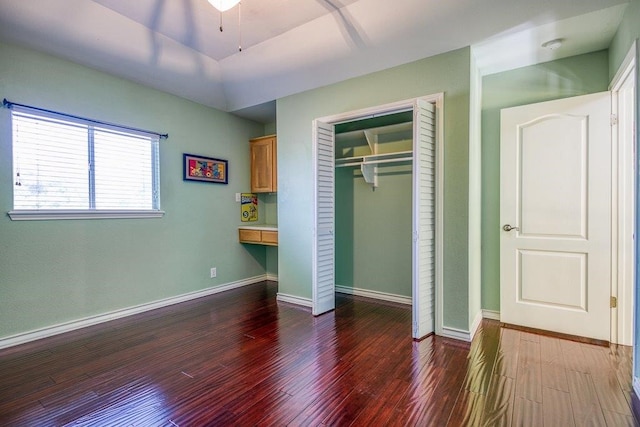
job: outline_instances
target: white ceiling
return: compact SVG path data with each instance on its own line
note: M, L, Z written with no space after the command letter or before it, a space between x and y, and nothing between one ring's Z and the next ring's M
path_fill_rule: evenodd
M222 14L223 32L219 31L221 14L205 0L0 0L0 40L27 46L206 105L263 122L274 121L275 99L463 47L472 46L479 65L485 74L607 48L623 15L628 0L257 0L242 0L240 20L238 7ZM539 45L554 38L563 38L563 47L553 51L544 50Z

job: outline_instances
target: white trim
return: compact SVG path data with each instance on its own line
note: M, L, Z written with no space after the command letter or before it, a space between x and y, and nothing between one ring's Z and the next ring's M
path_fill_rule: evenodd
M311 256L312 292L311 304L312 314L316 315L319 310L318 295L318 259L317 255L318 237L318 194L319 180L318 176L319 160L318 150L319 138L318 126L321 121L317 119L312 121L312 174L313 180L312 213L313 217L312 222L312 252ZM307 302L303 301L299 302L297 297L290 295L277 293L277 300L299 305L306 306ZM334 251L334 265L332 268L335 275L335 248ZM335 193L334 196L334 204L333 213L335 218ZM335 187L335 174L332 185ZM334 137L334 146L333 150L335 151L335 134ZM334 221L334 232L335 230L335 220Z
M333 124L383 115L395 112L412 110L416 99L421 99L435 104L436 110L436 189L435 272L435 331L437 335L447 336L443 324L444 320L443 313L443 286L444 222L444 146L445 142L444 135L444 92L405 100L324 117L317 118L312 121L312 132L315 132L315 123L319 121L326 123ZM314 153L313 165L315 169L317 161ZM313 244L316 245L316 237L314 233L313 238ZM315 136L312 135L313 144L316 144ZM314 191L314 207L316 196ZM314 176L314 187L316 185ZM313 151L315 154L315 145Z
M336 124L344 122L374 117L402 111L409 111L413 109L414 98L409 99L382 105L360 109L334 115L317 118L315 120L331 124ZM434 96L417 97L431 102L435 101Z
M469 316L478 309L475 319L469 318L474 321L470 324L471 336L474 336L482 318L481 306L482 260L482 143L481 126L482 104L482 77L477 66L476 58L472 50L470 57L470 92L468 158L468 246L468 273L468 296Z
M415 99L421 99L435 104L437 108L443 107L444 97L444 93L440 92L435 94L407 99L402 101L361 109L339 114L317 118L314 120L330 124L336 124L348 121L358 120L386 115L392 113L404 111L409 111L413 109Z
M473 339L482 321L483 317L482 309L481 311L480 309L475 317L471 325L470 332L470 338Z
M336 285L335 288L336 292L380 300L392 302L409 305L412 306L412 298L400 295L377 291L366 289Z
M486 319L488 319L500 321L500 312L498 311L482 309L482 317Z
M41 339L110 321L183 302L242 287L261 282L266 279L266 275L261 275L232 282L222 285L204 289L175 296L101 314L58 324L18 334L0 339L0 349L6 348L36 340Z
M310 308L313 306L311 298L305 298L292 295L284 294L279 292L277 295L277 301L298 305Z
M276 275L268 273L266 275L266 280L269 281L278 281L278 277L277 273Z
M441 334L436 334L443 337L455 339L464 341L471 342L471 335L469 331L467 331L455 328L443 326Z
M635 161L629 166L628 159L635 159L635 135L631 135L631 141L623 137L620 126L626 125L635 129L636 113L631 116L631 123L621 120L621 99L619 94L627 82L631 82L634 88L636 84L637 42L634 41L611 82L610 87L612 95L611 113L618 117L617 124L612 129L612 221L611 296L618 298L618 306L610 311L610 342L616 344L631 345L633 340L633 328L628 328L633 322L633 290L635 286L634 272L635 258L634 249L629 247L629 240L633 234L635 226L635 188L629 184L635 177ZM637 108L636 89L634 89L633 109Z
M165 212L160 210L12 210L7 213L13 221L30 220L58 220L81 219L117 219L140 218L159 218L164 216Z
M435 333L438 335L444 335L444 278L443 274L444 268L444 184L445 180L444 169L445 162L444 151L445 142L444 135L444 93L440 93L435 96L436 114L436 157L436 196L435 247Z

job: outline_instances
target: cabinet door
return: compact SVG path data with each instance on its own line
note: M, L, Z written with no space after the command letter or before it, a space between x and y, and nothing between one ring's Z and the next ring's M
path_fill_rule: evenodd
M277 187L276 182L276 141L275 137L270 137L251 140L250 145L251 167L251 190L256 193L267 192L275 192Z

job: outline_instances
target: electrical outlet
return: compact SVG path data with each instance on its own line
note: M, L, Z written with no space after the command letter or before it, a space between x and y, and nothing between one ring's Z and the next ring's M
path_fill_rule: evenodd
M241 202L241 193L235 193L235 201L237 202Z
M215 268L211 268L210 271L210 276L211 278L215 278L217 275L217 269Z

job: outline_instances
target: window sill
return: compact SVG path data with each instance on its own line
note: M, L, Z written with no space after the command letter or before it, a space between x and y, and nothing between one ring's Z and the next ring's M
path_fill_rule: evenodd
M155 210L152 211L148 210L14 210L7 213L12 221L33 220L58 220L81 219L119 219L142 218L160 218L164 216L165 211Z

